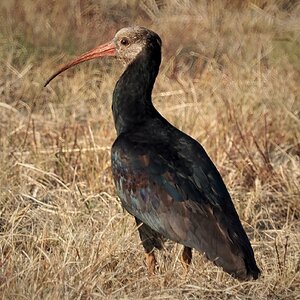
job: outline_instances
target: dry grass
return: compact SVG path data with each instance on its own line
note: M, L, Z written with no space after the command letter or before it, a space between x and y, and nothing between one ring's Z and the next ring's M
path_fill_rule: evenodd
M3 299L228 299L300 299L300 183L300 99L299 91L300 73L299 4L295 1L229 1L225 2L209 1L109 1L62 1L2 0L0 4L0 171L0 294ZM42 89L42 84L60 63L68 61L71 57L111 38L118 29L129 24L137 24L149 27L160 34L164 43L164 58L154 92L154 104L172 123L200 141L210 155L220 171L232 195L237 209L250 238L263 275L258 281L239 283L196 254L189 275L184 279L179 257L181 246L170 243L158 256L160 267L156 277L147 278L143 252L133 220L120 206L115 193L110 170L110 147L116 136L110 110L112 91L121 69L117 62L108 59L88 63L67 72L52 82L50 87Z

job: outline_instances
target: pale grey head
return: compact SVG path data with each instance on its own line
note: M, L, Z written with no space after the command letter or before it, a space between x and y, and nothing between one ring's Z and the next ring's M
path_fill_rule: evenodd
M121 61L127 65L136 58L139 53L146 47L150 47L155 45L155 46L160 48L162 43L160 37L154 32L146 28L137 26L130 27L124 28L118 31L115 36L113 40L116 46L117 56Z

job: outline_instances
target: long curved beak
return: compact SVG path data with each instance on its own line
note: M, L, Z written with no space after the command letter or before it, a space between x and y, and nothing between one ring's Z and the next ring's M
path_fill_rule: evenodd
M105 44L99 46L79 56L67 64L65 65L55 73L45 82L44 87L46 87L50 82L52 80L58 75L68 69L72 67L85 61L91 60L99 57L110 56L116 56L116 49L115 45L113 41L112 41Z

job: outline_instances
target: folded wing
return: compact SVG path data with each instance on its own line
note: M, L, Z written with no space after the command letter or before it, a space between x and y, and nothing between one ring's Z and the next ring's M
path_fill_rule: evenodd
M167 238L191 248L195 248L205 254L208 258L227 272L240 279L257 278L260 272L256 265L252 248L234 207L229 194L217 170L201 146L193 140L184 138L178 141L176 148L161 143L137 144L131 139L120 136L112 148L112 157L113 175L122 204L127 211L159 233Z

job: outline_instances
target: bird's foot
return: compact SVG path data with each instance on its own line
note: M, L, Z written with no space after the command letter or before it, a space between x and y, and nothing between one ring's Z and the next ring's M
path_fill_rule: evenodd
M149 253L146 253L146 260L148 271L149 276L151 276L155 275L155 269L156 263L156 259L154 254L153 251Z
M182 251L181 261L185 271L184 274L184 276L187 276L192 259L192 249L188 247L184 246L183 253Z

